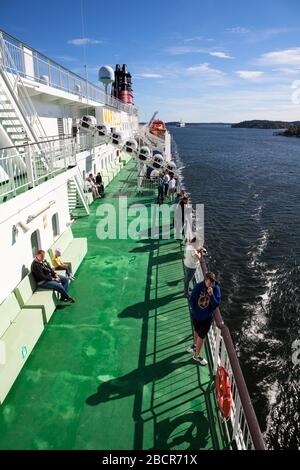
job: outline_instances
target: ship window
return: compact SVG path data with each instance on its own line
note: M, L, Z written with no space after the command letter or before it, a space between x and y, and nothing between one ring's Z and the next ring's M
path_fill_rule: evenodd
M35 257L37 253L38 250L41 249L40 246L40 237L39 230L37 230L33 232L31 236L31 241L32 253L33 257Z
M58 236L60 232L59 231L59 224L58 213L55 213L52 217L52 224L53 236L54 238Z
M86 172L87 171L83 170L82 175L84 182L86 178Z

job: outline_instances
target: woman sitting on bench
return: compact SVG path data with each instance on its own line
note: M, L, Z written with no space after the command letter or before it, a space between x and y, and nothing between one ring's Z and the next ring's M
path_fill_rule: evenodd
M66 272L67 277L71 280L73 280L76 278L72 275L71 270L71 264L63 261L61 258L61 253L62 255L60 248L57 248L55 251L55 255L52 259L52 264L55 270L65 270Z

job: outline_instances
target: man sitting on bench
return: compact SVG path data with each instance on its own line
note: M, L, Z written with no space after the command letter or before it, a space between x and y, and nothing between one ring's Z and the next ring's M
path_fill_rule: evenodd
M36 257L33 261L31 267L31 271L37 283L38 287L52 290L57 291L61 294L60 300L66 302L70 302L74 303L75 299L69 296L67 292L69 286L69 282L68 278L64 276L58 275L53 271L49 264L45 259L45 251L39 250L37 253Z

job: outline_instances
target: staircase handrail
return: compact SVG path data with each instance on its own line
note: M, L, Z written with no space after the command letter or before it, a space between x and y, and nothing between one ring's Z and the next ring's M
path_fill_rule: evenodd
M40 136L47 138L47 135L36 111L29 94L20 75L17 67L12 57L3 37L3 35L0 31L0 50L2 50L2 57L0 61L0 68L4 73L10 87L10 91L15 99L18 103L23 118L29 127L37 144L40 140L34 128L35 126ZM16 95L16 90L19 83L18 94L23 97L23 103ZM8 68L14 72L12 73L7 72L5 65L5 59L8 63ZM27 115L30 117L30 122L28 122Z

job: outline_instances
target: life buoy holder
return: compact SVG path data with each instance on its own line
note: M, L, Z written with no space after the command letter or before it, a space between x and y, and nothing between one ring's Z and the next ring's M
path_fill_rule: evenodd
M216 377L216 393L218 405L222 417L226 420L230 417L230 414L232 406L232 397L230 381L229 377L228 372L225 367L221 366L218 370Z

